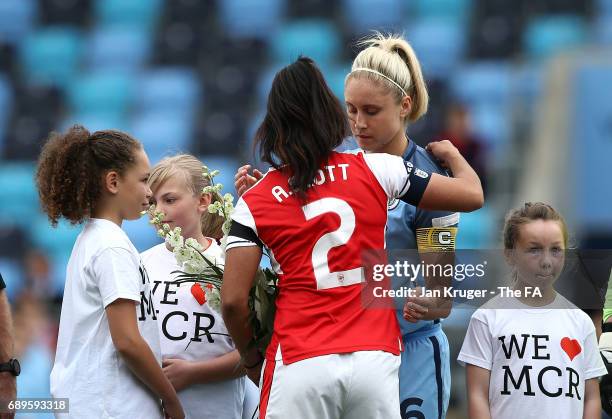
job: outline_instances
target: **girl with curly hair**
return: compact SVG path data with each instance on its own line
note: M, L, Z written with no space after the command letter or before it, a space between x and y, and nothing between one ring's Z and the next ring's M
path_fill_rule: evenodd
M121 227L122 220L135 220L148 207L151 191L147 183L150 168L148 158L141 144L125 133L109 130L91 133L81 126L74 126L63 134L52 133L43 148L39 158L36 178L41 204L54 227L62 217L72 224L85 224L73 248L68 264L55 361L51 375L51 392L54 398L70 399L70 417L131 418L135 417L162 418L162 405L167 417L183 419L184 413L174 388L162 372L160 347L155 308L152 301L149 280L138 253Z

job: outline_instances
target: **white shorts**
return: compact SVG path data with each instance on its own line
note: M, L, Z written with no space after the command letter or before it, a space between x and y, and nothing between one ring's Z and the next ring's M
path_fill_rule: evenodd
M352 353L324 355L303 360L284 366L281 361L266 361L263 366L263 373L260 382L261 395L259 419L400 419L398 373L401 357L382 351L360 351Z

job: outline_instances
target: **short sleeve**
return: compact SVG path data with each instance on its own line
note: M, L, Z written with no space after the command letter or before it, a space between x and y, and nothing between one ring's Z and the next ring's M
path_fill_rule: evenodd
M369 167L388 197L394 198L398 198L407 203L416 206L418 205L424 193L431 178L431 173L427 171L417 168L410 162L405 160L400 157L382 153L370 153L364 154L364 158Z
M5 289L6 287L6 285L2 277L1 272L0 275L0 290Z
M257 235L257 231L254 219L247 204L242 197L240 198L237 203L232 216L232 225L228 237L226 250L237 247L244 247L257 246L264 247Z
M595 329L589 318L589 322L586 326L590 329L584 342L585 352L585 380L599 377L607 374L607 370L601 357L596 338Z
M478 315L483 313L478 311L471 318L465 338L460 352L458 356L458 360L461 365L469 364L478 366L491 371L492 365L492 350L491 335L489 327L483 315Z
M129 250L122 248L106 248L92 262L92 271L96 282L100 292L104 307L121 298L133 300L140 303L140 291L142 279L139 266L134 260L134 256Z
M237 203L232 214L232 221L236 221L242 225L251 229L256 232L256 228L255 221L247 204L242 197L240 198Z

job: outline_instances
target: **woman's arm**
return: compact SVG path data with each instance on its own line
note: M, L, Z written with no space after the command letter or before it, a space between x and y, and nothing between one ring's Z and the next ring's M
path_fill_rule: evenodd
M404 310L404 317L407 321L415 323L421 320L434 320L442 318L446 318L450 315L453 301L451 297L445 297L445 288L452 286L452 277L447 274L442 272L438 276L434 271L433 275L429 274L424 275L426 290L438 290L441 296L424 297L420 297L421 287L417 287L416 296L409 296L405 299ZM448 264L454 265L454 251L438 252L430 252L423 250L419 250L419 254L421 261L427 265L432 265L445 266Z
M118 299L107 306L106 311L112 340L116 349L131 371L150 389L162 400L167 417L174 419L184 419L184 413L177 396L176 392L164 374L148 344L142 337L138 328L134 301L125 299Z
M262 252L261 248L257 246L231 248L227 250L223 280L221 291L222 313L225 324L245 365L254 367L246 369L249 376L257 385L263 356L251 344L253 337L249 319L250 311L248 305L249 292L254 282L257 269L261 260Z
M243 376L246 372L240 362L240 356L239 351L235 350L215 358L203 361L189 361L175 358L163 359L163 371L177 392L194 384L202 384L232 379Z
M491 415L489 401L490 370L466 363L466 376L468 399L468 416L472 419L491 419Z
M586 380L585 385L584 408L583 415L583 419L601 419L601 403L599 387L599 380L595 378L590 379Z
M418 206L425 209L469 212L481 208L484 203L484 195L479 177L469 164L450 141L444 141L428 143L427 148L440 162L442 166L446 167L452 171L453 177L449 177L433 173L431 179Z

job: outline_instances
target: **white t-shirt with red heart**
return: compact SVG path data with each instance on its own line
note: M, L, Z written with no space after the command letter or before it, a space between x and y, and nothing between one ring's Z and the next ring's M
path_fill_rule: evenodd
M495 297L473 314L458 359L461 364L472 364L491 371L489 390L489 402L492 417L496 419L522 419L550 417L579 418L583 415L585 380L605 375L607 371L599 354L594 326L591 318L558 293L552 304L541 307L531 307L512 297Z
M150 278L154 303L157 313L162 355L163 359L176 358L192 361L210 360L225 354L235 349L233 342L226 328L221 315L202 300L202 292L193 287L193 283L175 284L176 275L171 272L179 270L174 254L162 243L142 253L141 256ZM245 377L207 384L197 384L180 391L178 395L187 418L241 418L244 395ZM211 244L203 253L210 260L217 264L223 264L223 255L221 247L212 239Z

